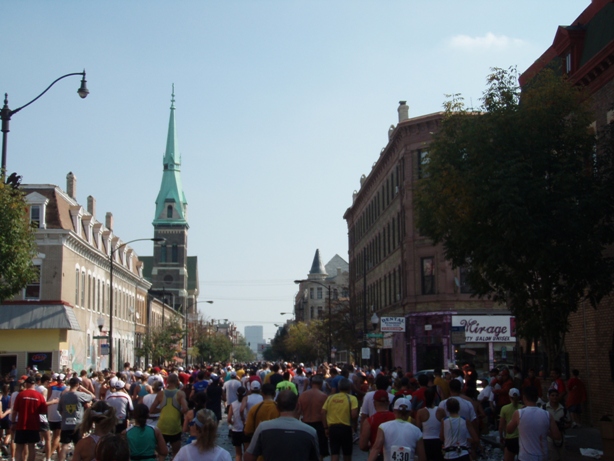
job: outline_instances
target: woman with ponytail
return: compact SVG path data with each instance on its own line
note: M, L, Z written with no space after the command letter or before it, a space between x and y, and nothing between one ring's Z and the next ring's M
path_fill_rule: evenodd
M95 453L99 440L106 435L114 432L117 421L115 409L104 401L98 401L85 410L82 422L78 429L83 438L76 445L72 459L74 461L91 461L95 459Z
M196 439L192 443L181 448L174 459L174 461L232 461L230 453L224 449L215 445L217 433L218 423L216 415L210 410L206 409L200 409L189 424L196 426Z
M168 449L162 434L159 429L148 425L147 421L149 417L149 409L146 405L141 403L135 406L133 414L135 425L124 431L127 439L130 451L130 457L132 461L147 461L164 460L168 453Z

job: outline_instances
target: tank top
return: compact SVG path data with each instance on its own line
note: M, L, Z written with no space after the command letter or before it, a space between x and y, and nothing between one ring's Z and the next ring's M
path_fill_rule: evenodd
M62 418L61 414L57 410L58 404L48 405L47 411L48 417L48 422L61 422ZM65 384L60 386L51 386L51 394L47 399L52 400L59 398L62 393L66 388Z
M131 460L156 460L156 454L155 450L157 445L157 440L155 434L155 430L151 427L146 425L145 427L133 426L127 430L126 435L129 446Z
M548 458L548 451L547 434L550 426L549 413L545 410L534 406L530 406L517 410L519 414L519 421L518 428L520 436L519 439L519 452L518 459L524 461L541 461Z
M240 408L242 403L237 400L231 404L233 413L232 422L232 428L231 428L233 432L242 432L244 429L244 423L242 417L241 419L241 415Z
M441 422L436 418L437 407L432 408L426 408L429 413L429 419L422 423L423 439L439 439L441 426Z
M455 459L469 454L467 441L470 436L465 418L460 417L445 417L443 427L444 439L443 446L445 459Z
M175 435L182 432L181 421L181 408L177 399L178 388L170 390L168 389L163 391L164 395L163 404L157 426L159 428L163 435Z
M138 394L138 397L143 397L149 393L145 385L146 384L141 384L140 387Z

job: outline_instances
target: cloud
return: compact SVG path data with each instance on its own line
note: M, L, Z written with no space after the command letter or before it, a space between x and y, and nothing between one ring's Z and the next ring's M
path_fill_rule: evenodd
M467 35L458 35L451 38L448 43L449 46L454 49L468 51L498 51L521 47L527 44L526 42L520 39L513 38L502 35L497 36L489 31L485 36L472 37Z

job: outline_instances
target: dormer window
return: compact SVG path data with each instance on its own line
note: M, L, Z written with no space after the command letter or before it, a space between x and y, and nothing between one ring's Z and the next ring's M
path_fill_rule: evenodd
M572 57L571 52L568 52L565 57L565 65L566 73L569 74L571 73L572 69Z
M29 205L29 216L30 222L33 228L46 228L45 220L46 214L46 207L49 201L46 197L36 192L32 192L26 196L26 201Z
M173 217L173 209L172 205L168 205L167 208L167 217L168 219L172 219Z
M40 206L38 205L34 205L30 207L30 218L31 226L34 228L40 228L41 212Z

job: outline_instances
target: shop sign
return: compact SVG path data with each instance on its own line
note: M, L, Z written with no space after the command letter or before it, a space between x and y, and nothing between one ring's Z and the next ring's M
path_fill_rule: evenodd
M405 317L381 317L381 332L406 332L405 325Z
M465 339L467 343L502 342L515 342L515 332L512 331L510 319L513 317L503 315L481 316L452 316L452 327L464 327L465 333Z

